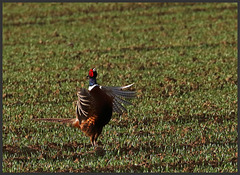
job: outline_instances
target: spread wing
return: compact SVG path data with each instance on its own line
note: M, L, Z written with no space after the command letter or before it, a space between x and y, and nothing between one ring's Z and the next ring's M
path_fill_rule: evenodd
M76 127L79 127L81 123L82 120L86 120L87 119L95 112L95 107L94 109L95 102L93 98L86 89L81 89L81 90L77 92L78 99L76 107L76 118L38 118L33 119L33 120L38 121L42 121L58 123L66 123L71 124Z
M93 98L88 91L88 90L82 88L81 90L77 92L78 99L76 109L76 113L77 117L80 122L83 120L85 120L94 113L95 109L94 111L94 104L95 102Z
M113 111L118 113L121 114L124 112L127 112L126 108L122 105L124 104L127 105L131 105L133 104L125 99L130 99L135 97L136 95L135 91L123 91L123 90L128 88L132 86L134 83L131 84L126 86L118 87L111 87L103 86L99 87L104 91L107 93L106 94L113 98Z

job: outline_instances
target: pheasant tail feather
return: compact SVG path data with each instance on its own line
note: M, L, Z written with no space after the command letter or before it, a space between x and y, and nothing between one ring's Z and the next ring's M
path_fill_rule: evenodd
M69 118L36 118L38 119L34 119L32 120L39 121L44 121L48 122L59 123L70 124L76 127L79 127L79 120L76 118L73 119Z

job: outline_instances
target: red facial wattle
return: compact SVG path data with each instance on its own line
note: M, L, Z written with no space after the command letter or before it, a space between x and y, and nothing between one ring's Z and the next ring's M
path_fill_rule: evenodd
M93 77L94 75L93 70L91 68L89 72L89 77Z

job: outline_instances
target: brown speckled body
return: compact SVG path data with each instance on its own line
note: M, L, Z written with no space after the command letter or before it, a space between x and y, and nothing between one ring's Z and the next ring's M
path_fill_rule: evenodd
M93 108L91 113L91 111L89 111L90 115L86 120L81 120L79 124L81 124L78 126L77 124L76 127L79 127L88 137L89 135L92 144L95 145L95 143L98 137L101 133L104 126L109 123L110 120L112 116L112 112L113 98L112 98L109 96L97 86L90 91L90 94L93 98L95 102L94 109Z

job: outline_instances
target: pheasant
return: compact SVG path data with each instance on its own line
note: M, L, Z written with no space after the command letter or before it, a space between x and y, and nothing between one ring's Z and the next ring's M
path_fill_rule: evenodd
M122 114L127 111L123 104L127 105L131 105L133 104L125 99L135 98L135 91L122 91L130 87L135 83L125 86L119 87L99 86L96 81L97 73L96 69L94 68L90 69L88 77L89 79L89 86L88 90L81 88L77 93L78 98L75 109L76 117L72 119L70 118L61 119L57 118L48 118L34 119L40 121L54 122L65 123L69 123L73 126L81 129L81 131L87 135L90 139L92 146L95 146L98 138L101 133L104 126L109 123L113 112L117 113Z

